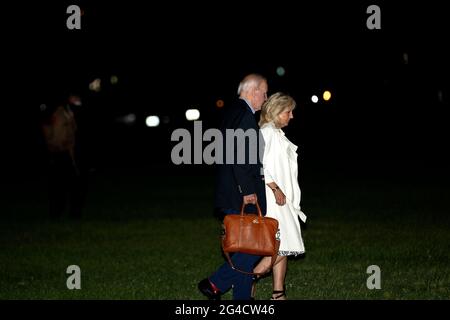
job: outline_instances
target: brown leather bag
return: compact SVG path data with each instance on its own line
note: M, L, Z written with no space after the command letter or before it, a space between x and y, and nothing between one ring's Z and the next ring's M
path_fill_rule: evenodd
M278 222L276 219L262 216L261 210L257 202L256 206L258 214L244 214L244 209L245 205L243 204L241 210L240 215L234 214L230 214L226 215L223 222L222 249L228 261L233 269L243 273L255 275L262 275L259 273L246 272L235 268L230 257L229 253L239 252L244 253L261 256L272 256L272 266L277 257L280 242L278 232Z

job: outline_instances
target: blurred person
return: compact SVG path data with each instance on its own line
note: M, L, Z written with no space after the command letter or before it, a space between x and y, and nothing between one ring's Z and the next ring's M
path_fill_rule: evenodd
M297 256L305 252L299 218L305 223L306 217L300 208L301 191L298 182L297 147L285 135L282 129L288 125L293 116L293 111L297 104L291 96L279 92L270 96L262 107L259 124L265 145L263 159L264 176L266 185L265 190L267 202L267 216L277 219L279 223L280 239L280 246L277 258L273 266L273 291L271 299L276 300L286 300L285 285L288 256ZM254 269L255 273L267 273L271 265L271 257L264 257ZM254 297L257 277L255 277L252 293Z
M254 209L257 200L264 215L265 209L265 200L264 183L262 173L262 165L258 158L257 163L251 164L248 158L243 164L223 164L219 164L216 178L215 201L215 208L222 212L221 216L228 214L239 214L243 203L253 207L248 209ZM226 146L225 135L225 129L241 129L245 130L254 129L257 134L259 130L255 116L255 112L260 110L262 105L267 98L268 83L265 78L257 74L249 74L240 83L238 90L239 99L226 109L221 126L221 130ZM199 282L198 289L211 300L220 300L221 295L233 288L233 300L247 300L251 299L252 276L237 271L231 268L228 262L225 262L209 277ZM247 272L251 272L257 262L262 257L237 252L233 254L231 258L236 267ZM250 148L248 138L243 147L247 156ZM236 160L236 154L243 151L242 149L238 150L235 144L233 151ZM224 148L224 159L226 159L226 152L228 148Z
M77 143L77 135L78 127L72 107L81 105L81 98L77 95L65 95L56 99L48 107L47 113L41 124L41 128L47 149L49 170L49 214L51 218L60 218L63 214L67 203L69 203L69 217L76 219L80 219L82 215L82 204L84 196L84 190L82 181L81 172L78 162Z

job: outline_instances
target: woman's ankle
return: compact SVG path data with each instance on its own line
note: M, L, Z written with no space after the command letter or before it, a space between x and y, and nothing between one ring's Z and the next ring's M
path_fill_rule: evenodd
M273 290L271 300L286 300L286 297L285 290Z
M273 289L272 296L271 300L286 300L286 287L284 283L282 290L281 288Z

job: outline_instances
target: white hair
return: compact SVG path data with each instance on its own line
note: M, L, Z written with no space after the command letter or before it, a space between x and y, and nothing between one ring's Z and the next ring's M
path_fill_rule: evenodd
M240 82L237 93L240 95L243 93L250 91L251 89L258 88L262 81L267 81L264 77L258 74L249 74Z

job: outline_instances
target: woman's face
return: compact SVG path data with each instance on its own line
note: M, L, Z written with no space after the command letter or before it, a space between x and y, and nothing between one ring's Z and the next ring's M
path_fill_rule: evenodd
M289 109L285 110L278 115L278 122L281 128L287 126L290 120L293 119L293 113L292 109Z

